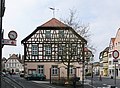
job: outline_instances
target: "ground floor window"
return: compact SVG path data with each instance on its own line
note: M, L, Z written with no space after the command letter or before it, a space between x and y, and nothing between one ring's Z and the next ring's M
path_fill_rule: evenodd
M58 66L57 65L53 65L52 68L52 75L58 75Z
M74 73L74 68L72 67L68 68L71 69L69 71L70 75L73 75Z
M28 74L32 74L36 73L36 69L28 69Z
M38 65L38 73L40 73L44 74L44 65Z

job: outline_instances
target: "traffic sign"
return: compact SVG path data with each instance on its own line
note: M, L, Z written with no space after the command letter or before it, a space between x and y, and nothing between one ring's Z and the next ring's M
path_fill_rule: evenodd
M16 46L16 40L3 39L2 40L2 45L11 45Z
M119 52L116 50L114 50L112 54L113 56L113 58L117 59L119 56Z
M115 63L118 63L118 59L113 59L114 64Z

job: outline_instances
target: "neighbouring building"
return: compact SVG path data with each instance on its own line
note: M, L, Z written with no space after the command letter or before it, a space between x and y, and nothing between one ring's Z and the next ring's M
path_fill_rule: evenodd
M86 46L85 48L84 52L85 50L85 56L86 54L85 59L85 75L90 75L91 74L93 70L93 66L94 60L93 61L94 56L91 50L89 50Z
M104 76L108 76L108 59L109 51L109 47L106 47L100 54L100 59L99 57L100 61L100 75Z
M109 58L108 62L109 62L108 68L108 72L109 76L114 76L114 65L112 53L114 49L114 44L115 38L111 38L109 45Z
M109 45L109 76L115 76L115 64L113 60L114 59L112 54L114 50L116 50L120 52L120 27L117 32L115 37L113 38L111 38ZM118 62L116 64L116 76L120 77L120 56L117 58Z
M73 29L67 25L63 23L55 18L52 18L52 19L42 25L37 27L34 31L21 41L24 47L24 63L25 74L40 73L41 73L45 74L47 79L50 79L50 73L53 77L55 76L66 77L67 71L66 67L67 68L65 64L69 61L71 62L70 65L70 76L74 76L72 75L76 73L76 76L82 78L82 64L84 63L77 63L80 62L84 57L84 49L87 42L84 38L83 38ZM59 69L61 70L58 70Z
M93 65L93 69L94 75L100 75L100 63L98 62L94 62Z
M2 59L2 71L5 70L5 64L7 60L4 56Z
M5 70L8 71L12 72L13 70L14 73L18 73L24 71L23 62L21 58L19 57L22 57L17 55L19 54L14 54L10 55L10 56L7 60L5 64Z

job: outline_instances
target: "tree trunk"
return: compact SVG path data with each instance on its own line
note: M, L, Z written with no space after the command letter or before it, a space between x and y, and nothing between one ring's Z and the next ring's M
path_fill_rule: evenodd
M68 63L67 70L67 80L69 83L69 79L70 69L70 63Z

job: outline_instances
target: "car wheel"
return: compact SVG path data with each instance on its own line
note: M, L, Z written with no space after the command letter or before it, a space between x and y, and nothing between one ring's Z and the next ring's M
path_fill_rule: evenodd
M43 78L40 78L41 81L43 81Z

